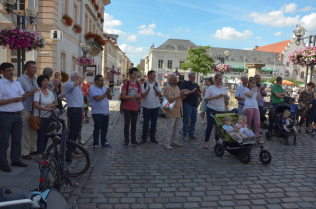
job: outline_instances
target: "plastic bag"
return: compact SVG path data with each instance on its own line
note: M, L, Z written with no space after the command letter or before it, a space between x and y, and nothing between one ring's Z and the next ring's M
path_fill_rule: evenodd
M171 111L175 105L176 101L175 101L172 103L170 103L164 96L162 103L161 108L163 108L163 109Z

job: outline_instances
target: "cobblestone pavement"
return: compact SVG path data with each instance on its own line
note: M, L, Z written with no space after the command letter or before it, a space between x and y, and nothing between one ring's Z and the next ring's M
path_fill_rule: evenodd
M212 137L209 150L203 149L206 124L200 124L200 118L195 129L198 140L184 143L184 147L176 147L172 150L167 150L163 148L162 142L165 130L165 118L159 118L156 133L159 144L150 143L136 147L123 148L123 126L124 118L119 112L118 103L112 110L110 117L110 125L107 140L114 148L102 148L97 151L92 150L92 138L85 145L91 154L91 166L88 172L75 180L81 184L76 188L66 188L64 194L70 202L77 200L81 209L104 208L108 209L131 208L135 209L146 208L205 208L264 209L316 208L316 197L315 184L316 176L315 153L316 143L315 139L306 134L299 135L296 146L292 145L285 145L278 139L273 137L271 141L265 141L265 149L271 152L273 158L271 164L263 165L259 160L259 149L253 149L252 154L252 161L248 164L242 164L236 157L232 157L227 153L221 158L215 156L213 149L215 142ZM15 191L38 187L38 167L34 165L32 170L28 169L18 174L19 178L4 184ZM92 133L92 124L88 124L84 129L86 133ZM23 178L31 177L34 179L27 184L23 184ZM140 133L138 129L137 134L140 142ZM5 182L1 179L0 186ZM3 173L0 174L4 180Z

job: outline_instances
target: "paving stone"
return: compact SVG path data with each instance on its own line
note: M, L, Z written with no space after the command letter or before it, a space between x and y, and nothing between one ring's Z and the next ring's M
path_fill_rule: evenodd
M172 203L182 203L186 202L186 199L183 197L173 197L169 198L169 201Z
M162 209L163 207L163 205L161 204L150 204L149 207L151 209Z
M181 208L182 208L181 204L177 203L172 203L168 204L165 204L165 208L168 209Z
M184 208L199 208L199 205L196 203L184 203L183 206L184 204Z

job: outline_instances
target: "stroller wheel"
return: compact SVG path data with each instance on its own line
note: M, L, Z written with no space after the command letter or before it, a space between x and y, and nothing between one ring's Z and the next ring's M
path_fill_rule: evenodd
M216 144L214 147L214 151L216 155L216 156L221 157L224 155L224 151L225 151L222 144Z
M265 165L266 165L270 163L272 159L272 157L269 151L265 150L263 150L259 153L260 161Z
M245 163L243 164L248 164L251 160L251 156L249 151L246 149L242 149L239 151L239 155L238 155L240 162Z
M266 139L269 140L270 140L272 136L271 132L267 131L266 134Z

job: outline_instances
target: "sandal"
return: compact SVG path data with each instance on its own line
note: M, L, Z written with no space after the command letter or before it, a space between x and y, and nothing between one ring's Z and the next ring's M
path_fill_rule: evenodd
M22 158L28 160L32 159L32 158L30 154L28 155L23 155Z

